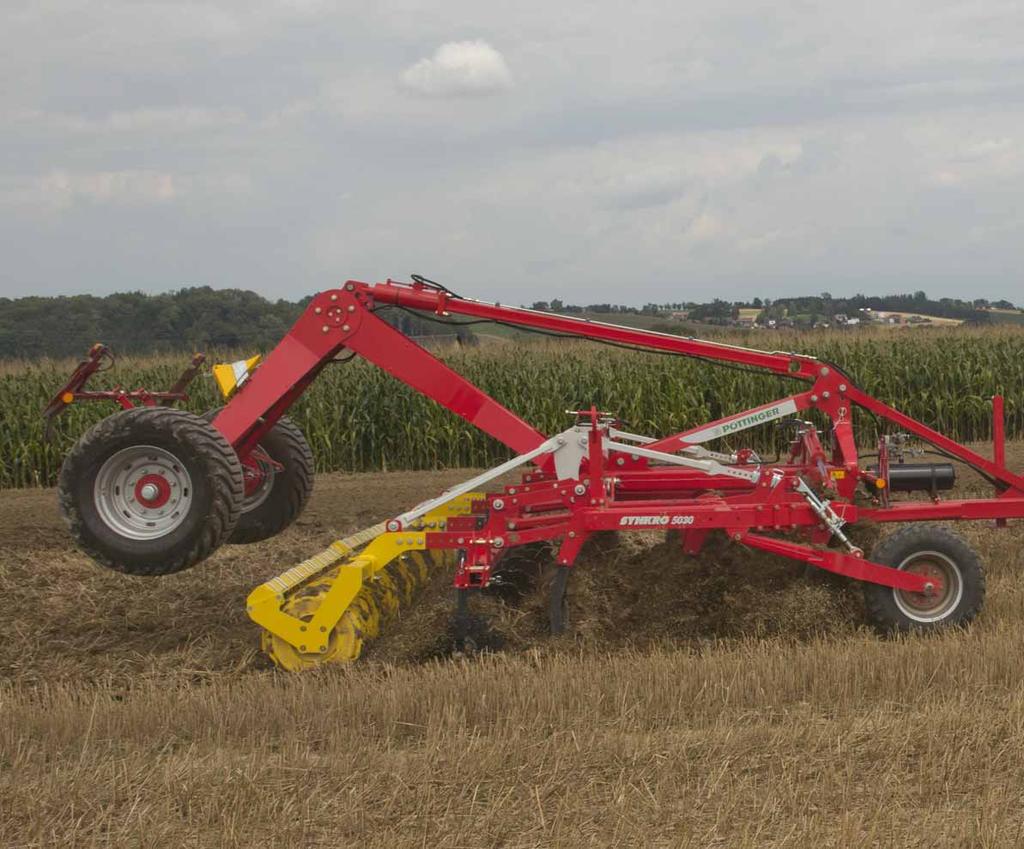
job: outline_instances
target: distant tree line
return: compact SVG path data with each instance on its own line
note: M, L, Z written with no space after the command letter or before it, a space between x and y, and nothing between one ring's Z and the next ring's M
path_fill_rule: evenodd
M120 353L148 353L164 351L246 350L263 351L273 347L300 315L310 297L295 302L283 300L272 301L250 291L193 287L166 294L150 295L139 292L94 296L0 298L0 358L24 358L82 356L94 342L101 341ZM471 342L473 336L467 328L449 328L390 308L379 315L412 337L427 337L438 334Z
M79 356L98 340L122 353L193 350L268 350L285 334L311 299L270 301L251 291L195 287L164 294L150 295L139 292L94 296L0 298L0 359ZM685 302L649 303L641 307L604 303L573 306L558 299L534 302L531 308L567 314L626 314L661 316L685 310L690 320L713 324L728 324L737 318L740 309L757 308L760 322L788 316L802 326L844 314L854 317L861 308L952 318L981 323L989 321L991 309L1014 309L1009 301L930 299L923 290L910 294L834 298L826 291L817 296L729 302L718 298L708 303ZM419 339L442 338L470 343L476 340L469 328L448 326L400 310L388 309L378 314L408 335Z
M760 320L766 323L769 319L798 318L800 324L812 324L817 321L832 321L836 315L857 316L863 308L879 312L903 312L982 323L990 321L990 309L1014 310L1014 304L1006 300L991 301L984 299L965 300L952 298L931 299L923 290L912 293L881 296L856 295L846 298L834 298L828 291L815 296L785 297L772 300L756 297L748 301L729 301L717 298L709 302L671 302L634 307L604 303L584 305L565 304L560 300L535 302L531 308L570 314L579 313L628 313L642 315L657 315L686 311L689 319L709 324L729 324L737 319L741 309L760 309Z

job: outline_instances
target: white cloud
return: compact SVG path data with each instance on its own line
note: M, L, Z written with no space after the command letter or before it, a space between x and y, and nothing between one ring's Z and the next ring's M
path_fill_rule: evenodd
M512 84L512 77L503 55L485 41L473 41L451 42L441 45L431 58L424 58L402 73L401 82L407 89L430 96L449 96L490 94L510 88Z
M113 203L124 204L142 204L166 202L175 198L177 192L173 175L154 171L135 170L85 173L69 173L65 171L54 171L37 180L34 187L37 200L50 207L62 208L81 200L99 204Z
M202 108L165 108L157 109L147 108L128 111L112 112L99 122L85 123L86 128L106 130L117 132L159 132L208 131L230 126L236 126L244 122L245 114L241 109L233 108L214 109Z
M136 207L167 204L190 198L209 204L219 197L247 195L252 189L250 176L242 173L195 175L182 175L152 170L82 171L55 169L41 175L0 180L0 205L45 212L60 212L83 204L112 207Z

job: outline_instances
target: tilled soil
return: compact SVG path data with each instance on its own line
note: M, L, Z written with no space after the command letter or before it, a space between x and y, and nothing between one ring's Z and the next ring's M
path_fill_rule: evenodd
M1022 522L998 531L983 522L958 527L988 565L988 601L971 629L885 640L863 628L859 587L716 539L696 558L683 556L676 542L657 534L615 535L591 540L572 573L569 634L547 637L544 588L552 566L541 552L517 574L526 576L520 597L475 599L477 651L454 657L450 576L441 573L356 664L303 674L275 673L257 650L257 630L243 611L249 589L342 536L407 508L469 472L324 475L301 522L274 540L251 546L227 546L192 571L162 578L131 578L102 569L74 550L57 514L53 491L0 492L0 845L7 847L195 847L199 849L310 847L539 849L543 847L933 847L1018 847L1024 830L1019 788L1024 766ZM876 531L864 527L857 541L869 548ZM1021 469L1024 451L1015 446L1013 466ZM968 483L960 494L991 491Z
M209 561L183 573L159 578L136 578L106 571L75 550L58 514L53 490L21 490L0 492L0 613L6 637L0 642L0 676L22 681L117 679L191 671L196 677L268 667L257 649L258 631L245 614L245 599L251 588L325 547L332 540L397 513L471 474L468 470L319 476L311 503L296 525L275 539L250 546L224 546ZM511 652L533 649L644 647L659 645L701 646L715 641L783 634L798 638L857 631L863 615L859 587L784 559L768 556L713 537L698 557L685 556L676 541L659 533L595 536L579 558L570 582L570 629L557 640L548 636L547 585L553 568L549 554L541 548L523 567L522 594L484 594L473 599L475 648ZM365 651L365 662L417 663L457 653L462 647L452 629L453 598L449 574L439 573L411 607L406 608ZM996 533L979 524L962 529L997 568L1019 547L1020 532L1014 528ZM859 529L860 541L868 550L877 530Z

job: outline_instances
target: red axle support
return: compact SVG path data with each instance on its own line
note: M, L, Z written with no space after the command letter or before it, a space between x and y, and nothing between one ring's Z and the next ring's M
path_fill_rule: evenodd
M801 561L825 570L851 578L916 593L940 594L943 589L941 579L901 570L868 561L859 556L832 550L822 550L800 545L784 540L753 534L747 531L737 531L732 535L735 540L753 548Z

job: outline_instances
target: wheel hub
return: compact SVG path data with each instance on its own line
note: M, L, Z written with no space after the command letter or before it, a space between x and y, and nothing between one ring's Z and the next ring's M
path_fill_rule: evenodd
M113 454L102 465L94 483L94 503L98 516L110 529L124 537L137 540L156 539L167 535L179 527L188 514L193 495L191 477L181 461L168 450L156 446L140 445L126 448Z
M927 579L926 588L923 592L913 592L905 590L893 590L897 605L907 616L917 621L927 622L941 619L958 604L963 592L963 587L959 571L954 563L946 556L937 552L923 552L906 559L899 569L923 576Z
M275 461L261 448L257 446L243 461L244 500L241 512L246 513L251 511L266 501L272 489L277 471L283 468L280 464Z
M163 506L170 500L172 493L172 488L167 478L158 473L148 473L139 478L135 485L135 498L144 508L157 509Z

